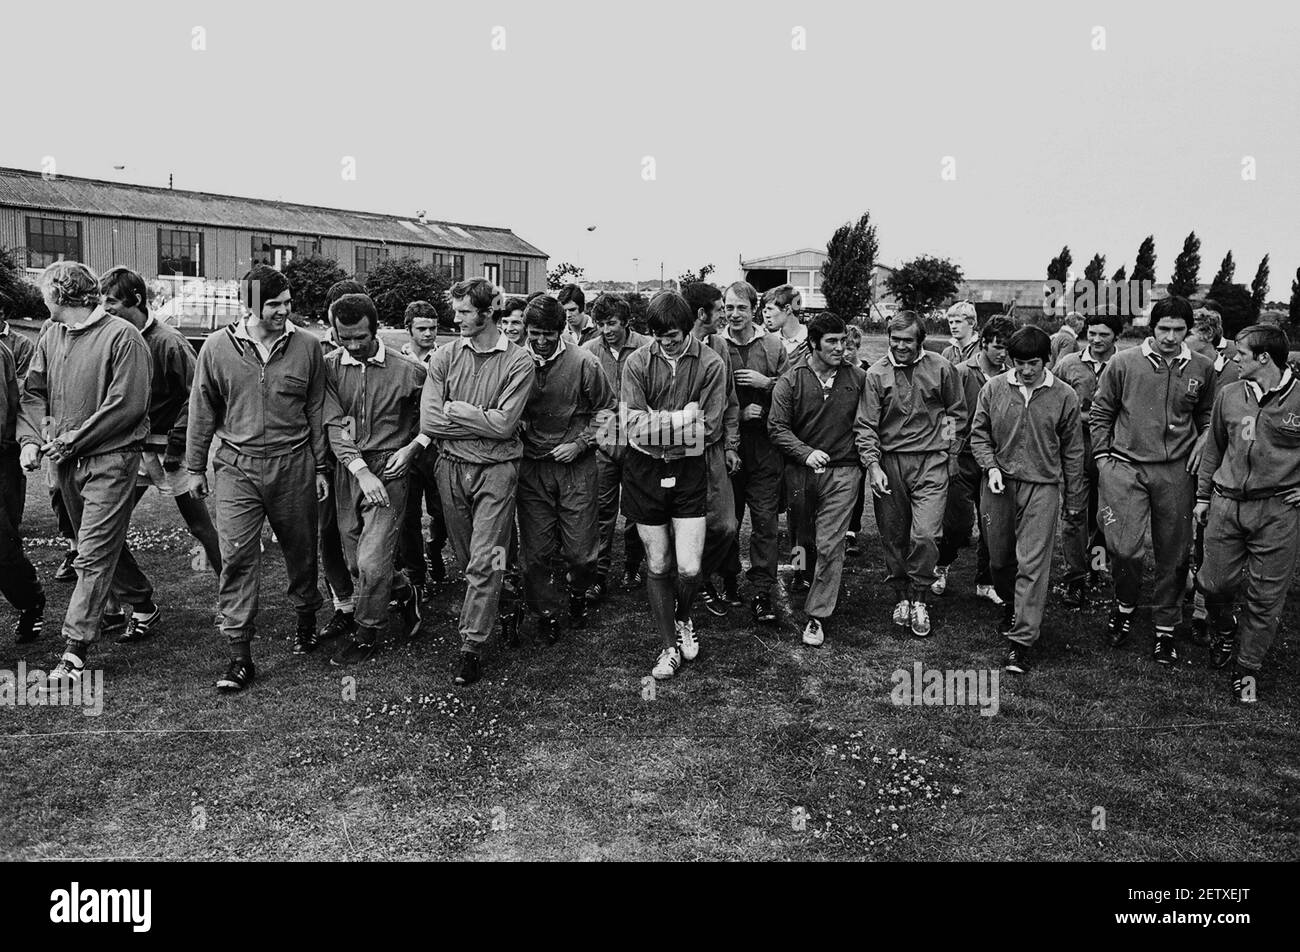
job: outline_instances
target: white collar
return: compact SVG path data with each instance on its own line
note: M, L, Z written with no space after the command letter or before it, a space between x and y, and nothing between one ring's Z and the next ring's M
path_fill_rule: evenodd
M1257 383L1252 380L1244 381L1254 394L1257 402L1261 402L1266 393L1275 393L1285 388L1291 381L1293 374L1290 367L1286 367L1277 384L1267 392Z
M144 325L139 329L142 334L146 332L156 323L156 319L152 313L147 313Z
M1082 351L1079 352L1081 361L1094 365L1103 369L1108 361L1102 361L1093 357L1090 348L1085 347ZM1111 353L1112 358L1117 350Z
M77 324L66 325L69 330L81 330L94 325L107 316L107 312L101 306L97 306L85 321Z
M754 332L748 342L742 342L731 334L732 329L729 321L720 334L727 340L740 346L745 346L769 334L762 324L750 324L754 328Z
M286 320L284 333L266 345L261 345L251 334L249 329L250 323L254 320L254 316L250 313L246 318L236 324L235 336L251 341L260 346L265 346L268 350L276 344L279 340L296 332L296 327L292 320Z
M886 356L889 362L893 367L898 368L909 366L916 366L923 359L927 352L922 348L919 352L915 360L909 365L904 365L897 362L894 358L891 351L887 349Z
M801 323L796 325L797 329L796 334L791 337L787 337L783 331L779 333L784 342L788 345L792 344L796 345L807 339L807 326Z
M1220 352L1214 362L1214 368L1217 373L1221 373L1229 360L1224 352Z
M1010 385L1019 389L1021 393L1025 395L1027 400L1030 395L1037 390L1052 386L1057 379L1050 370L1045 370L1042 380L1032 388L1028 388L1020 382L1014 366L1003 375Z
M536 365L540 367L545 366L553 362L565 351L567 346L564 336L561 334L555 350L549 358L542 358L534 351L530 341L526 342L525 346Z
M1161 355L1156 352L1152 346L1153 338L1147 337L1140 346L1141 352L1149 359L1154 358L1158 358L1163 361L1164 359ZM1192 352L1185 342L1181 346L1180 352L1175 359L1179 360L1184 366L1191 358Z
M458 340L462 349L467 348L471 348L477 353L503 352L507 349L510 342L504 333L499 332L498 340L494 346L486 351L473 346L473 339L468 337L460 337Z
M0 337L5 337L9 335L10 331L9 326L7 321L0 320Z
M377 350L374 354L363 363L370 364L384 365L386 356L386 350L382 339L379 339ZM345 365L358 366L362 366L363 362L356 359L344 348L340 347L342 354L340 358L340 363Z

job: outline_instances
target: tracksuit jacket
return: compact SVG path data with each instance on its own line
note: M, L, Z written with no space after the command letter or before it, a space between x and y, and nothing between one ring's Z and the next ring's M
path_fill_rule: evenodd
M680 444L668 445L651 441L642 433L639 443L632 443L634 449L652 457L674 459L689 455L703 455L703 449L723 438L725 427L724 419L727 403L726 369L723 359L711 348L692 335L688 335L686 345L675 366L664 356L657 341L636 351L627 359L623 373L621 397L630 439L649 423L651 410L660 413L680 411L689 403L697 401L704 428L704 441L701 447Z
M150 353L153 371L149 405L150 445L165 446L167 456L179 457L185 456L188 419L188 405L196 364L196 355L191 345L177 329L160 323L151 317L141 332Z
M389 350L381 343L375 355L364 363L352 359L344 348L339 348L324 357L325 379L324 423L332 452L339 463L354 474L362 467L358 462L371 454L392 453L404 448L418 435L420 426L420 404L427 368L417 360Z
M522 435L524 457L532 459L546 458L561 444L577 442L587 451L595 447L597 434L615 408L615 396L598 358L587 349L561 341L558 346L562 349L545 362L535 366L535 376L525 408L526 426Z
M779 379L772 395L772 408L768 422L768 431L773 444L791 461L802 464L811 452L822 449L830 458L827 466L858 466L867 449L866 403L864 397L866 373L859 368L847 365L838 367L830 389L825 390L816 372L805 362L790 369ZM841 424L847 417L855 420L854 426L847 429Z
M1226 386L1215 401L1198 476L1197 499L1208 502L1214 490L1232 500L1250 500L1270 497L1300 487L1300 380L1288 367L1276 389L1263 393L1249 381L1236 381ZM1244 448L1244 452L1226 452L1231 447Z
M535 375L534 362L524 348L510 341L502 333L493 349L483 352L476 350L465 337L455 340L433 351L421 402L421 434L437 443L439 455L468 463L491 464L519 460L523 454L520 424ZM449 399L470 403L474 409L449 416L443 407Z
M1113 456L1134 463L1162 463L1190 456L1198 434L1208 424L1214 395L1214 370L1211 361L1185 346L1169 365L1152 348L1150 338L1141 345L1115 354L1100 377L1089 417L1094 458Z
M923 351L911 366L910 382L905 368L894 364L889 354L877 360L866 372L865 392L866 444L862 459L865 467L879 462L882 452L897 453L944 452L954 456L961 446L957 436L965 429L968 413L956 368L948 361L932 352ZM944 417L951 417L951 430L944 427Z

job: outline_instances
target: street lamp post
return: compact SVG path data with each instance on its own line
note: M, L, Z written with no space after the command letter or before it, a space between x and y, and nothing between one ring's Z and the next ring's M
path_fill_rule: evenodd
M633 257L634 271L634 294L639 295L639 258Z

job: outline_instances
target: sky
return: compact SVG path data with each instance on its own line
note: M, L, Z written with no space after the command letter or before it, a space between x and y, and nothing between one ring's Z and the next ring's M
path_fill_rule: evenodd
M1246 284L1263 254L1272 254L1272 300L1285 300L1300 260L1300 65L1300 6L1265 2L890 3L657 0L653 3L514 2L406 3L193 2L77 3L6 5L0 59L9 108L0 127L0 166L39 170L49 156L60 174L157 185L238 195L508 227L558 261L580 262L590 279L623 280L658 277L713 263L721 280L738 276L737 260L824 245L836 227L870 210L884 262L894 264L923 253L952 258L971 279L1039 279L1060 247L1069 244L1079 272L1095 251L1130 269L1142 238L1155 234L1158 281L1166 281L1188 231L1200 235L1204 283L1230 247Z

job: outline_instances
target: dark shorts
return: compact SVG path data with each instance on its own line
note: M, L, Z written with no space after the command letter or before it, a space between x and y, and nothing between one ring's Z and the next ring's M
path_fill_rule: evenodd
M622 478L622 511L627 519L637 524L651 526L666 526L672 519L701 518L706 517L708 498L708 481L707 464L703 456L686 457L670 462L651 457L633 448L629 448L625 457ZM671 476L676 482L672 487L663 487L661 480Z

